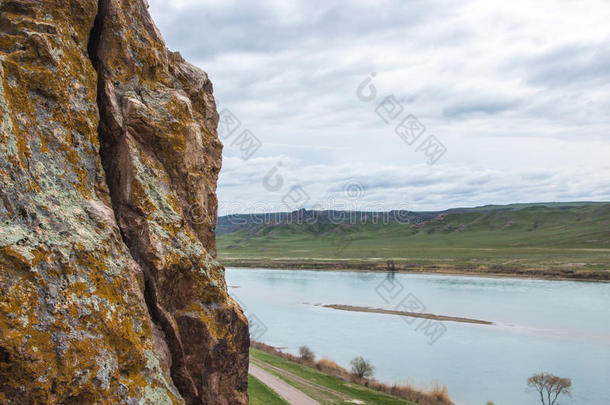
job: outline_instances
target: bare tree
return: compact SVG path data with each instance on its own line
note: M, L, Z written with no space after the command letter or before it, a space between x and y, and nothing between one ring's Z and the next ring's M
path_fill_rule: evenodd
M564 394L571 397L571 389L572 383L569 378L561 378L548 373L538 373L540 374L535 374L528 378L527 385L530 390L539 393L541 401L543 405L555 405L559 395Z

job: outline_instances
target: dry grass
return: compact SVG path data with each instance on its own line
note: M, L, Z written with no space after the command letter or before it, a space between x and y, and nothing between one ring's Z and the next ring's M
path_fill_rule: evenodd
M327 358L323 358L316 362L304 360L297 356L283 352L273 347L260 342L252 341L251 346L257 349L290 361L313 368L330 375L335 376L347 381L351 381L381 392L414 402L420 405L454 405L449 396L447 387L437 382L433 384L430 389L423 389L417 388L410 384L402 385L397 384L391 385L385 384L373 379L358 378L353 375L346 369L340 366L335 362Z
M342 374L347 372L346 370L333 361L327 358L323 358L318 361L316 365L318 369L332 375L338 374Z
M437 382L435 382L431 390L427 391L428 394L433 397L440 401L449 402L450 402L450 400L447 387Z
M430 389L422 389L409 384L401 385L399 384L389 385L381 383L375 380L365 380L360 382L361 384L373 389L381 391L416 403L420 405L446 405L453 404L449 397L447 386L436 384Z

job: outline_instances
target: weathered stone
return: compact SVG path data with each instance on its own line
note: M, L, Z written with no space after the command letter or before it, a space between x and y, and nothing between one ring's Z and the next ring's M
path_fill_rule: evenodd
M211 85L205 73L167 50L148 13L145 0L100 0L85 0L0 0L0 403L161 403L247 404L248 331L246 321L239 308L227 295L222 267L214 259L214 231L217 205L215 191L222 147L216 136L217 116Z

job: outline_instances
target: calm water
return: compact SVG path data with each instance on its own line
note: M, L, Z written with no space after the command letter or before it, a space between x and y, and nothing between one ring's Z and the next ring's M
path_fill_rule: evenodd
M320 357L329 357L347 368L352 358L361 355L374 363L376 378L388 382L409 382L425 387L436 380L446 385L453 400L459 404L484 404L491 399L497 404L539 404L536 395L525 391L525 381L530 374L544 370L573 380L573 397L562 399L561 404L610 404L610 284L434 275L383 274L377 273L251 269L228 268L226 276L230 291L244 306L258 340L296 353L299 346L306 344ZM495 322L493 326L445 322L440 325L427 323L420 319L381 314L347 312L322 307L315 304L345 304L395 309L402 304L404 310L426 307L424 312L473 318Z

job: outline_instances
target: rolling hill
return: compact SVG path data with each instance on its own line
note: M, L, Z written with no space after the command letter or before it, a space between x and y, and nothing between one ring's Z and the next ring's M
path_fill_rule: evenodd
M610 203L540 203L532 204L493 205L473 208L460 208L434 212L412 212L402 211L380 212L312 211L301 210L290 213L239 215L220 217L217 226L219 259L226 265L313 268L382 269L390 262L399 270L469 272L606 279L610 274Z

